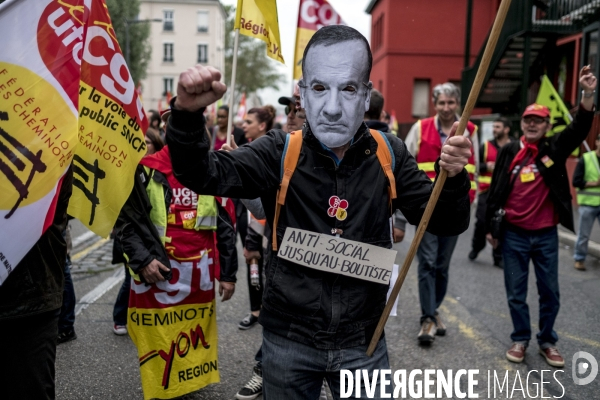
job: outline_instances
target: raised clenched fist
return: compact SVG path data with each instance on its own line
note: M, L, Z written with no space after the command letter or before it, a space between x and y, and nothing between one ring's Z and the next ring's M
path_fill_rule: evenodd
M177 95L174 106L177 109L194 112L215 102L221 98L226 91L226 85L220 81L221 77L221 73L213 67L207 66L197 65L188 69L180 74L177 89Z

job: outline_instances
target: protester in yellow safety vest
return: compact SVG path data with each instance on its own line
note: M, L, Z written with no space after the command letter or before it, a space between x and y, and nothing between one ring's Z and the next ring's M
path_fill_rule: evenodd
M418 273L419 287L419 295L422 313L420 321L421 329L418 335L418 340L422 343L431 343L437 335L445 335L446 329L439 316L437 309L441 304L446 294L449 264L459 236L439 236L425 232L417 252L419 263ZM453 83L444 83L434 87L432 100L436 111L436 116L417 121L410 130L406 138L406 146L417 162L419 167L433 180L437 174L434 168L436 160L440 157L442 146L449 135L453 124L458 120L457 113L460 103L460 91ZM471 182L470 201L474 199L476 185L474 179L476 170L473 152L465 168L469 174ZM469 134L474 148L477 148L476 128L470 121L465 132Z
M479 252L485 248L486 242L486 235L485 216L490 185L497 155L501 147L512 140L509 135L511 128L511 123L507 118L499 117L493 122L493 131L494 139L483 143L479 154L480 158L479 166L478 187L478 198L476 214L476 221L472 241L472 248L468 256L469 260L475 260ZM500 245L493 250L493 258L494 266L503 267L502 254Z
M132 278L127 322L129 333L138 350L141 380L145 398L175 398L197 390L211 383L219 382L218 353L214 281L219 280L219 293L224 301L231 297L235 289L237 266L233 220L233 205L229 200L211 196L198 195L178 182L172 171L169 149L165 146L161 151L143 158L137 170L135 186L120 215L117 224L117 235L122 245ZM195 370L200 365L202 374L193 372L193 378L179 379L180 371ZM173 351L175 344L186 349L184 353Z
M600 134L596 139L596 150L585 153L578 163L573 176L572 184L577 190L577 202L579 206L579 228L574 255L575 263L574 267L579 270L585 270L585 266L584 262L587 254L589 238L595 219L600 220L600 164L599 160L600 154Z

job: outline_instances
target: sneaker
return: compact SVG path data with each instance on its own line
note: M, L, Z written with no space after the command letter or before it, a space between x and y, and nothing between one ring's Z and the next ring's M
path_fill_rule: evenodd
M254 314L250 313L238 324L239 329L244 330L250 329L252 327L258 322L258 317L253 315Z
M477 258L478 254L478 252L474 250L471 250L469 254L468 255L469 260L473 261L474 260Z
M120 325L114 324L113 329L114 334L118 335L120 336L125 335L128 333L126 325Z
M435 334L439 336L444 336L446 333L446 327L439 316L440 315L436 313L435 317L437 326L436 328L436 332Z
M77 339L77 336L73 328L71 330L59 333L57 337L57 344L61 344L67 342Z
M544 349L539 348L539 353L544 357L546 361L550 366L557 367L564 367L564 360L556 347L551 347Z
M421 329L419 333L418 338L419 342L425 344L431 343L434 341L436 332L436 324L432 320L428 318L421 325Z
M585 261L575 261L574 268L578 270L585 271L586 269L584 262Z
M513 343L509 350L506 352L506 356L509 361L517 363L521 363L524 359L525 355L526 347L524 344L518 343Z
M253 369L253 374L250 380L244 386L235 396L238 400L249 400L254 399L259 396L262 392L263 381L262 376L262 369L257 364Z

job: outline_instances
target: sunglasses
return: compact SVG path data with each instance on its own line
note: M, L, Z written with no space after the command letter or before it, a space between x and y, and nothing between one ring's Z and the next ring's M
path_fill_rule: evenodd
M288 105L285 108L285 115L287 115L292 111L296 112L296 108L295 106L291 107L292 106Z
M530 116L527 116L523 117L523 122L527 125L528 125L532 122L537 125L542 123L547 122L547 119L540 117Z

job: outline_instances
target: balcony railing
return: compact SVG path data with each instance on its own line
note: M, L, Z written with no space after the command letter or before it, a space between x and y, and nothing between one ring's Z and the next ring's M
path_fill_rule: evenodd
M532 30L536 31L540 30L557 29L562 30L561 27L566 30L575 29L590 22L598 17L598 10L600 10L600 0L534 0L532 6Z

